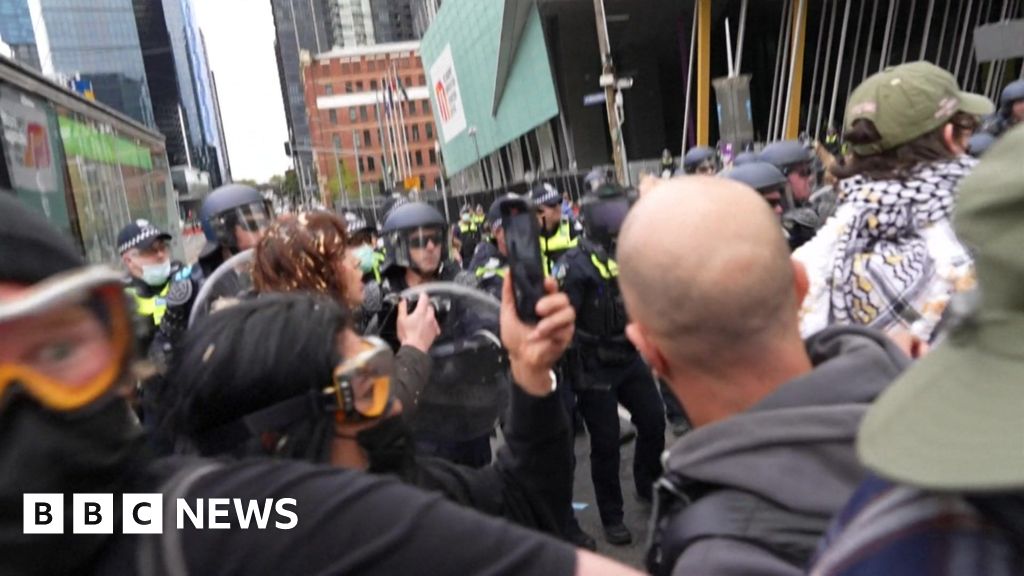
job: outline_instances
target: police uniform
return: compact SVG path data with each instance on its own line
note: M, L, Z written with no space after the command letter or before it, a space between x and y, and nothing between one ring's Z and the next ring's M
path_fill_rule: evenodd
M468 220L460 219L456 231L456 238L461 242L460 252L463 262L467 262L471 260L475 251L476 247L480 241L480 226L471 218Z
M622 524L623 504L619 473L619 430L618 403L626 407L637 430L636 450L634 457L634 476L637 492L644 499L650 499L653 485L661 473L660 455L664 449L665 418L662 400L650 371L625 335L627 317L619 288L617 263L600 246L582 239L578 246L569 250L554 267L554 273L577 313L573 353L580 368L576 381L577 405L590 432L592 477L602 523L607 527Z
M470 264L466 269L475 275L478 287L500 301L502 297L503 283L508 270L507 258L501 254L497 247L491 243L482 243L478 247Z
M544 269L547 276L552 276L555 263L572 248L576 247L578 243L579 228L573 219L563 218L555 231L550 233L544 230L541 231L540 244Z

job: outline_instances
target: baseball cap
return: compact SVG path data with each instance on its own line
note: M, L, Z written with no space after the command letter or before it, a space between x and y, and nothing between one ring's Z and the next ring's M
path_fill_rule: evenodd
M853 151L862 156L877 154L909 142L942 126L958 111L978 116L990 114L996 109L992 101L981 95L961 91L955 77L947 71L926 61L919 61L888 68L867 78L851 93L846 112L846 126L848 131L857 120L871 120L882 138L875 142L852 145Z
M119 254L123 254L127 251L134 248L143 249L148 249L156 240L171 240L172 236L168 233L162 231L144 219L138 219L122 228L118 235L117 240L118 250Z
M970 176L962 181L953 223L959 238L974 254L979 286L974 308L952 320L953 327L944 341L907 371L870 407L858 435L858 453L865 466L886 478L926 489L973 492L1016 490L1024 488L1024 437L1021 432L1021 408L1024 404L1024 303L1019 287L1024 283L1024 225L1024 166L1019 157L1024 145L1024 126L1014 128L992 146Z

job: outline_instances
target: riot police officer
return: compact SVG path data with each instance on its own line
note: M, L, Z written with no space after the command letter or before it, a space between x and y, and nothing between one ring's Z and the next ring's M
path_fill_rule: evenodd
M629 202L624 190L607 184L584 197L581 207L584 225L584 237L575 248L568 251L556 265L555 274L577 312L577 325L574 343L574 357L580 368L576 380L577 404L590 434L592 475L599 511L607 541L618 546L632 542L632 535L623 522L623 500L619 474L619 420L617 407L620 403L629 411L637 432L633 469L637 494L641 499L650 500L653 484L661 472L660 455L664 448L665 420L664 407L652 374L625 335L627 319L618 283L618 267L614 257L616 236L629 208Z
M460 212L460 219L458 224L453 230L453 244L458 250L462 263L468 263L472 259L477 246L481 239L481 231L472 208L468 204L463 206Z
M200 211L200 218L207 243L199 257L199 264L204 274L208 276L222 263L232 255L254 247L262 234L270 226L272 215L260 193L252 187L241 184L229 184L215 189L204 199Z
M983 129L994 136L999 137L1014 125L1024 122L1024 79L1014 81L1005 86L1000 97L1000 107Z
M508 271L507 256L507 249L501 215L501 205L510 199L519 199L518 195L509 194L498 198L492 203L487 212L485 225L489 227L492 241L480 244L467 270L475 275L479 288L500 300L504 278Z
M814 182L814 162L816 158L813 151L796 139L771 143L760 153L760 159L774 166L786 177L791 197L791 206L785 209L784 221L790 231L790 244L794 249L813 236L835 209L836 195L831 186L816 188Z
M815 221L802 221L798 219L808 214L809 210L794 210L792 197L788 180L778 168L766 162L758 161L735 167L721 174L722 177L743 183L759 192L779 218L791 250L795 249L812 238L816 232Z
M716 149L708 146L697 146L687 151L683 158L683 170L684 174L707 174L709 175L717 173L721 168L719 157Z
M125 292L135 304L136 311L141 320L139 342L141 350L147 351L149 358L157 363L159 370L165 368L167 357L177 340L187 327L189 313L202 278L199 270L171 260L169 243L173 237L146 220L140 219L126 225L118 234L117 242L123 265L130 274L126 282Z
M532 191L531 198L537 210L541 230L540 243L545 272L547 276L551 275L553 266L557 260L571 248L577 246L580 227L573 219L563 217L561 209L562 197L558 190L548 183L538 184Z

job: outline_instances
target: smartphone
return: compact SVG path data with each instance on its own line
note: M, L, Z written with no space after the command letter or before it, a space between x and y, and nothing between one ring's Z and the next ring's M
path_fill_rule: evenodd
M540 230L532 204L524 198L507 199L501 206L502 227L504 231L517 314L522 321L535 324L539 319L536 313L536 305L544 294L544 271L539 238Z

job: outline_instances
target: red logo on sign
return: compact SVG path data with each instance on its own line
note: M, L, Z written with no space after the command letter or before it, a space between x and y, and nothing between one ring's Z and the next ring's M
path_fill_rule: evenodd
M41 169L49 167L51 163L50 151L48 146L46 130L43 126L37 123L28 123L26 130L26 146L22 164L26 167L31 168Z
M451 113L444 85L442 81L437 81L435 84L435 93L437 100L439 109L439 113L443 122L447 123L451 118Z

